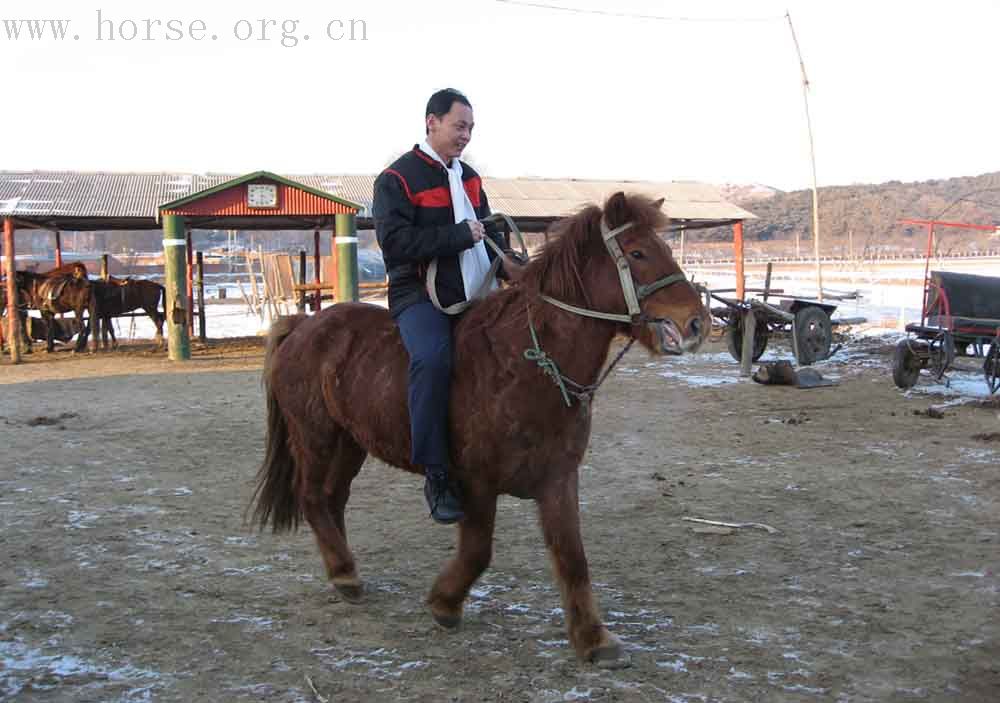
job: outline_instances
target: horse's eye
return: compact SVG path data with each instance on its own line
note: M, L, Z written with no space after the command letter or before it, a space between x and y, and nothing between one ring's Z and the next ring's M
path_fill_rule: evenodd
M641 259L645 258L643 252L639 250L635 250L629 253L633 258L642 260Z

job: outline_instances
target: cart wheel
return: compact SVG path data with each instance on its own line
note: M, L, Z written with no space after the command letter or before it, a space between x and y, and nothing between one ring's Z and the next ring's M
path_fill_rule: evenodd
M991 394L995 393L1000 387L1000 340L992 343L985 357L984 366L984 374Z
M917 382L920 371L924 364L914 347L917 343L910 339L901 339L895 349L892 372L893 380L896 386L902 389L912 388Z
M929 349L929 367L935 379L940 380L952 365L956 356L956 351L954 337L949 331L945 330L940 333L930 340Z
M829 356L832 340L832 325L828 314L820 307L810 306L801 309L796 313L794 322L798 345L798 364L803 365L809 365L817 361L825 359Z
M727 325L725 334L726 338L727 348L732 357L739 363L742 359L743 328L742 321L743 317L737 314L731 317L732 323ZM756 362L763 354L767 346L769 335L769 329L764 321L757 321L754 337L754 346L752 360Z

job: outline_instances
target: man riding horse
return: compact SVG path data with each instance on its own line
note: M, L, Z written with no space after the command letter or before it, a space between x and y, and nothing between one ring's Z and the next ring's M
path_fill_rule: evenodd
M452 313L456 313L475 296L497 288L491 263L498 255L483 243L487 236L503 249L508 247L494 227L487 228L480 221L491 213L479 174L458 158L470 141L474 124L470 101L457 90L445 89L432 94L425 109L426 139L398 159L378 177L374 187L374 215L377 238L382 249L389 278L389 310L398 325L410 359L408 403L412 438L412 461L425 469L425 496L433 519L442 524L457 523L463 516L460 487L451 472L448 430L452 359ZM435 283L429 294L427 278L430 265L436 265Z

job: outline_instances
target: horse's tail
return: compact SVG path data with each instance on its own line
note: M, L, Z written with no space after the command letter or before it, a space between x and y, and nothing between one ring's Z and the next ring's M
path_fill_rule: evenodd
M263 529L270 523L275 533L297 529L302 518L301 509L294 491L295 465L288 447L288 432L287 425L274 392L272 381L274 370L275 353L282 342L307 315L296 315L280 318L272 324L267 343L262 378L266 398L267 414L267 431L265 457L257 475L257 485L251 503L253 512L250 523Z

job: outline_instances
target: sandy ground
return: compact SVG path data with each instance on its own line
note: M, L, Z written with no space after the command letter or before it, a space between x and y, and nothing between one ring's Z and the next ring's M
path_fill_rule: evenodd
M242 522L263 444L263 407L259 379L262 350L255 339L200 348L191 364L172 364L147 349L93 356L37 355L20 368L0 363L0 698L21 701L574 701L1000 701L1000 495L998 407L988 402L947 405L941 397L897 392L886 369L888 348L870 340L820 367L840 385L813 390L758 386L735 378L736 366L715 345L701 356L659 361L634 350L602 390L595 407L595 431L581 476L585 540L600 607L631 653L632 667L608 672L577 663L566 641L563 620L532 506L510 498L500 503L495 562L473 592L460 633L438 632L421 601L454 543L454 529L434 525L426 515L418 480L370 460L357 480L348 512L350 535L369 594L363 606L340 602L328 587L309 531L282 536L249 533ZM684 516L765 523L779 530L706 534ZM914 414L941 403L943 419Z

